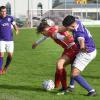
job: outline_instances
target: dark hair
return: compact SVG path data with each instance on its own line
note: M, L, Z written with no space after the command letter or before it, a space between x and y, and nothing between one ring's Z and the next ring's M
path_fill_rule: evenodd
M65 17L62 23L64 25L62 26L66 26L64 27L71 25L74 21L75 23L75 17L71 15L69 15Z
M2 9L6 9L6 6L0 6L0 12Z
M37 25L37 33L39 33L43 32L44 28L45 28L49 25L47 23L43 22L42 21L39 25L38 27Z

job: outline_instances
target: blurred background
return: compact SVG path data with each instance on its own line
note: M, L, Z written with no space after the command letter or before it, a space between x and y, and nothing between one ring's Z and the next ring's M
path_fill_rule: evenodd
M100 25L100 0L0 0L0 6L3 5L5 5L7 8L8 15L10 15L14 16L18 26L21 28L26 27L33 28L31 27L36 27L41 19L46 17L49 18L53 19L56 23L56 24L61 25L63 18L69 14L72 15L76 16L76 18L80 18L85 25Z

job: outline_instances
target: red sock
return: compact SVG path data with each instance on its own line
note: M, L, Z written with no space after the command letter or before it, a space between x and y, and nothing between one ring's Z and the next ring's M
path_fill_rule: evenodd
M55 88L59 88L60 84L60 75L59 70L56 70L55 77Z
M62 75L61 80L62 87L63 89L67 89L67 80L66 75L66 71L63 67L62 71Z
M68 88L67 87L66 78L66 73L65 69L59 69L61 70L57 70L55 74L55 87L58 88L59 88L60 84L60 82L61 82L63 90L64 89Z

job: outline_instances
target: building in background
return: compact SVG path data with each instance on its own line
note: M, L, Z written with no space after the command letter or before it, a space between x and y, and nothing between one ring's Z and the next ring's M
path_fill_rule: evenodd
M70 7L74 7L73 5L78 4L85 4L89 3L93 4L94 3L96 7L97 5L96 3L98 2L99 4L100 1L98 0L0 0L0 6L3 5L5 5L7 8L9 16L10 14L17 17L21 16L25 16L29 15L29 11L33 10L36 11L32 13L36 13L38 17L39 16L40 16L47 11L54 8L61 9L65 9L65 7L67 8L68 5L68 8L69 8L68 4L69 5L71 4L72 6ZM64 6L61 8L62 5L66 5ZM80 7L79 5L78 7Z
M46 9L47 12L47 9L52 9L52 0L0 0L0 6L4 5L5 6L6 6L8 10L8 14L10 14L17 17L22 16L26 16L28 12L28 11L33 9L36 10L37 9L38 10L42 9ZM41 12L41 14L44 12L40 11L42 12L38 11L37 12L38 16Z
M21 23L20 26L23 26L23 23L21 22L20 21L21 20L26 21L26 25L25 23L26 27L27 25L32 27L34 22L32 21L34 20L38 20L45 17L48 17L53 19L56 20L57 23L62 21L62 20L66 15L70 14L80 17L81 19L85 19L100 20L100 0L0 0L0 6L3 5L5 5L7 8L8 15L10 15L15 16L15 17L19 23ZM20 20L18 19L20 18Z
M78 4L87 4L87 0L76 0L74 1Z
M42 0L34 0L30 1L32 2L30 6L31 7L30 10L35 10L33 11L34 15L38 16L42 16L44 13L48 11L48 9L52 9L52 3L53 5L52 0L44 0L46 1Z
M14 15L14 0L0 0L0 6L4 5L5 6L7 7L7 11L9 15Z

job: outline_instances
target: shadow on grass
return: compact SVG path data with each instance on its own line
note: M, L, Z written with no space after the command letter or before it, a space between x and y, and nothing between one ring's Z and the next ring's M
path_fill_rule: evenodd
M4 89L13 90L17 90L21 91L19 90L25 91L29 91L38 92L42 92L46 93L47 92L52 94L56 94L57 92L57 90L55 90L47 91L40 87L31 86L23 85L25 86L19 85L12 85L4 84L0 84L0 89Z
M24 86L18 85L10 85L4 84L0 84L0 89L6 89L13 90L17 90L30 91L43 92L45 92L45 90L40 87L25 86L24 84Z
M81 75L86 78L96 79L100 79L100 76L96 76L90 75Z

